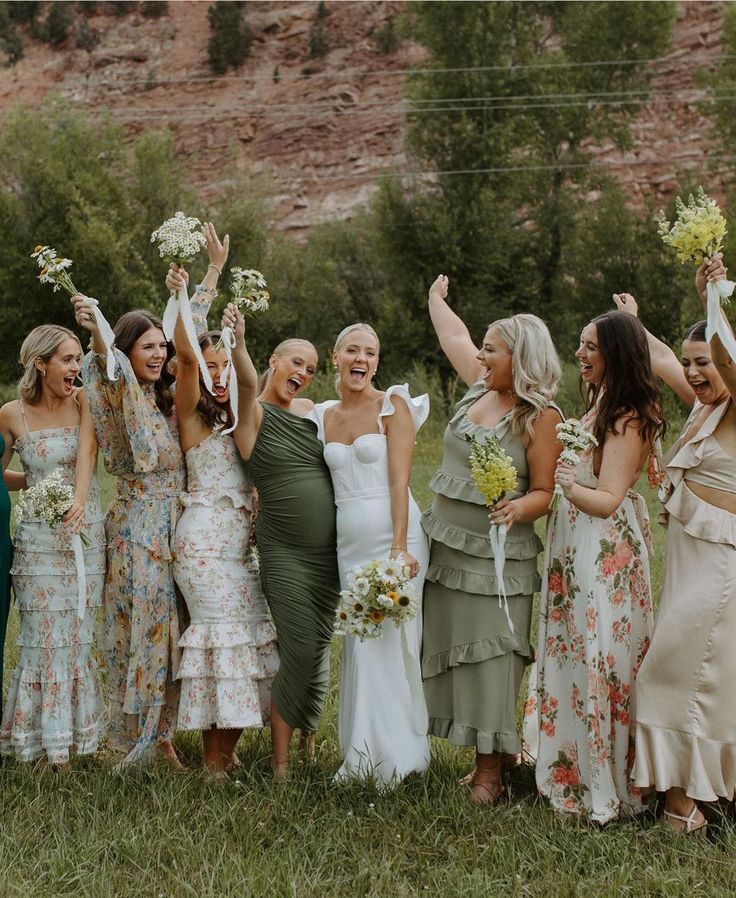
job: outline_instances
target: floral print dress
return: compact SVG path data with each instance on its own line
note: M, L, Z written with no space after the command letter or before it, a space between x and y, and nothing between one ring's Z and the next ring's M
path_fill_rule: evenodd
M259 577L258 563L249 544L255 491L246 478L244 466L232 437L215 431L187 452L188 491L182 498L184 510L177 527L174 549L174 575L187 606L192 621L178 643L183 652L179 672L182 688L178 719L179 729L233 728L262 727L270 713L271 684L279 665L275 630L270 620Z
M21 760L35 760L44 756L53 764L67 764L71 749L81 754L95 752L107 721L93 648L97 611L101 605L105 566L105 539L97 480L93 477L88 496L84 532L90 544L84 551L87 602L83 619L79 619L77 570L69 532L63 525L52 528L43 521L22 519L15 530L15 551L12 575L16 602L20 614L19 661L10 681L0 732L0 754L14 754ZM61 427L25 432L14 446L20 457L30 487L59 467L67 484L74 485L79 427Z
M525 711L525 734L528 754L536 758L536 784L557 811L586 816L600 824L642 808L639 793L631 784L635 718L635 678L651 641L652 611L649 568L650 534L645 499L631 489L613 515L604 519L586 515L564 498L549 519L545 557L545 577L541 594L536 675L533 671ZM578 468L578 483L595 489L592 452L582 455ZM582 421L590 429L593 420L590 414Z

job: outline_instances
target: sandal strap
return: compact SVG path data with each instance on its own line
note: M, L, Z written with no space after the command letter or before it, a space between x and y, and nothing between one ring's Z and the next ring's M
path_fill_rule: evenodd
M695 803L689 815L685 816L680 815L670 812L665 809L664 813L668 818L678 820L686 824L685 832L687 834L691 832L695 829L700 828L705 825L707 821L703 820L702 822L695 825L695 818L698 811L698 807Z

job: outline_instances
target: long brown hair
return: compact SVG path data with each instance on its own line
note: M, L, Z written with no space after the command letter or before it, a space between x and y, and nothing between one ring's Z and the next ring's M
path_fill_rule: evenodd
M148 330L152 328L162 329L162 320L147 310L133 310L123 314L114 326L115 342L115 347L129 357L135 342ZM160 377L154 384L155 402L160 411L167 417L171 414L174 402L171 387L175 377L169 370L169 363L173 354L173 347L168 342L166 360L163 365Z
M203 384L200 375L200 399L197 405L196 410L204 424L211 430L221 427L229 427L233 424L229 403L221 404L215 401ZM199 348L203 352L210 347L214 347L221 337L221 331L209 331L200 335L198 339ZM236 377L235 372L231 369L229 373L229 378Z
M619 311L611 311L594 318L591 323L596 327L598 347L606 365L601 385L590 385L587 398L588 409L598 402L593 433L602 447L607 433L616 433L616 421L623 416L633 416L633 421L629 420L624 423L624 432L629 423L634 423L646 443L653 444L656 438L664 434L666 427L662 410L658 383L652 369L649 349L645 329L639 320L630 314Z

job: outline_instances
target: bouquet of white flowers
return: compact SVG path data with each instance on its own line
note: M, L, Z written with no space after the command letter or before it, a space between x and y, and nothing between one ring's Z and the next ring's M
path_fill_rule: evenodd
M205 238L201 230L201 223L197 218L185 216L183 212L177 211L173 217L167 220L151 233L151 242L158 242L159 256L182 267L193 259L205 245Z
M61 468L57 468L44 478L19 494L14 513L16 522L40 520L52 527L58 526L74 502L74 490L69 484L64 482L64 476ZM86 606L86 579L83 546L89 547L90 543L84 532L71 534L71 548L74 553L77 574L78 600L77 614L80 619L84 618Z
M489 509L503 498L506 492L511 492L517 488L517 471L510 456L506 454L494 436L481 444L474 435L471 439L470 463L471 473L477 488ZM499 606L504 609L511 633L514 633L514 626L509 613L503 576L505 564L505 547L507 528L505 523L499 524L491 523L489 533L499 594Z
M418 596L400 560L390 561L374 561L354 569L348 573L348 588L340 592L341 600L336 612L335 632L340 635L356 635L361 641L379 636L385 621L393 621L398 628L405 621L416 618L418 606Z
M585 429L578 419L571 418L556 425L557 439L563 446L563 450L560 455L561 460L571 465L578 464L580 454L598 446L598 441L594 435ZM558 507L563 494L560 484L556 484L552 500L550 504L550 511L554 511Z
M60 258L56 250L49 246L37 245L31 255L41 270L38 277L41 283L52 284L54 293L62 288L68 292L71 297L79 292L74 285L68 272L73 263L70 259Z

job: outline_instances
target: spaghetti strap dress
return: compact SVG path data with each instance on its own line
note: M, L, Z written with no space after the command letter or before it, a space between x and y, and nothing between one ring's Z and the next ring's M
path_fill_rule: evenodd
M11 585L10 572L12 557L12 545L9 526L11 505L9 494L1 477L0 479L0 718L2 714L3 682L4 645L11 600ZM5 447L4 438L0 434L0 456L4 455Z
M86 604L80 619L77 569L70 534L62 525L53 528L43 521L23 518L16 528L16 548L12 572L14 589L20 617L19 660L11 678L0 731L0 754L14 754L18 760L32 761L45 756L51 764L67 764L71 750L84 755L95 751L106 726L106 716L93 647L98 609L101 605L105 566L105 540L97 480L92 478L86 507L84 533L90 545L84 549ZM15 445L31 487L58 468L62 472L66 483L74 485L78 426L37 429L21 435Z
M339 597L339 580L336 550L336 511L331 479L314 423L270 403L261 402L263 410L262 425L245 469L259 492L260 510L256 523L256 538L260 561L262 585L276 630L281 665L273 683L273 701L284 720L292 727L308 731L317 729L327 691L329 674L329 647L334 628L335 612Z

